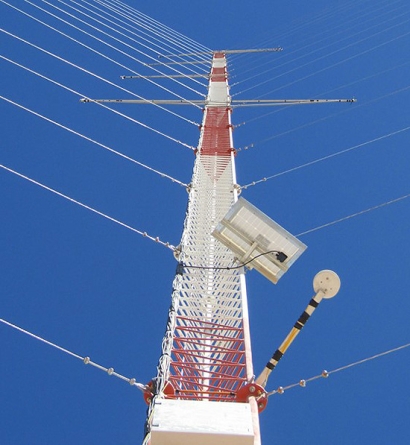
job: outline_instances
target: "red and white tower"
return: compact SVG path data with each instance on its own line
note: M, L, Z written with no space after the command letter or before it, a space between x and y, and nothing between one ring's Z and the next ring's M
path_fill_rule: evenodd
M236 183L235 156L232 134L231 114L233 106L264 105L281 105L336 102L354 102L354 99L312 100L248 100L232 104L229 92L226 51L213 53L207 96L204 105L204 114L191 184L188 188L189 195L187 212L181 242L174 252L178 264L173 286L171 305L156 378L146 387L145 399L149 405L144 445L260 445L259 412L265 408L267 401L266 385L268 377L322 299L334 296L340 286L340 280L334 272L322 271L315 277L314 286L316 294L285 340L256 380L253 369L245 276L245 266L256 269L275 284L304 251L306 246L248 202L238 197L240 188ZM166 101L171 104L181 101Z
M258 413L266 404L265 391L254 383L245 278L243 268L232 268L235 259L233 252L212 236L212 232L238 198L235 167L235 152L232 135L231 111L226 58L224 53L217 52L213 54L208 91L192 179L189 189L188 207L181 242L176 252L178 263L177 271L173 284L172 300L158 368L158 373L152 384L152 394L147 394L150 404L147 426L151 445L194 444L243 444L255 445L260 443Z

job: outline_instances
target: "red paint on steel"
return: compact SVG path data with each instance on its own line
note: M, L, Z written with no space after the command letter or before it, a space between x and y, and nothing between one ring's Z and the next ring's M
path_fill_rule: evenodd
M249 401L250 397L254 397L256 399L259 413L263 411L266 408L268 400L266 391L263 387L255 383L248 383L239 389L236 394L236 401L244 403Z
M220 68L213 67L211 71L210 81L213 82L225 82L227 78L226 70L224 67Z
M228 323L219 323L212 321L205 321L203 316L185 316L180 313L176 315L169 371L168 382L173 390L165 394L166 398L189 400L211 400L225 402L232 402L247 401L247 392L243 389L239 400L236 393L247 385L246 356L243 322L239 320L236 326L232 326ZM226 65L224 53L215 53L209 86L213 100L205 107L203 121L201 127L201 137L197 152L204 158L203 165L212 180L217 181L231 160L231 155L233 151L231 134L232 130L230 119L231 108L227 105L217 106L216 100L221 100L224 104L228 104L228 90ZM206 161L208 157L217 157L216 163ZM202 311L199 305L198 312ZM200 287L197 292L201 293Z
M146 385L146 388L143 393L144 401L145 401L147 405L149 405L153 396L154 386L154 384L152 380ZM171 383L168 381L165 385L164 389L164 393L167 398L171 398L173 394L174 395L175 391Z
M169 380L176 392L167 396L167 398L175 398L187 400L198 400L202 399L235 402L237 390L246 384L246 378L245 347L242 327L232 327L217 323L183 317L178 318L184 323L175 327L174 340L170 368L170 375Z
M200 153L204 155L226 156L230 156L233 149L231 146L231 129L229 117L230 109L228 108L211 107L207 108L203 126L203 133L202 144L200 148Z

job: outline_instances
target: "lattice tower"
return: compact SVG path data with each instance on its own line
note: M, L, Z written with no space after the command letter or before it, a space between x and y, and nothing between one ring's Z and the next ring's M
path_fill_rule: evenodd
M152 390L154 396L151 401L151 410L157 398L185 400L232 402L249 400L239 400L238 391L247 386L253 377L253 372L245 280L243 268L232 268L235 261L233 253L212 236L212 232L238 198L238 189L236 185L235 152L232 135L231 112L226 58L224 53L214 53L199 142L190 186L187 212L181 242L176 256L179 263L173 285L172 301L157 374ZM252 411L257 411L256 401Z

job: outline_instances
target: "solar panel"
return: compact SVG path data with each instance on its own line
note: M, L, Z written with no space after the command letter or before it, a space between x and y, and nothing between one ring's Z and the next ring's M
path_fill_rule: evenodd
M275 284L280 278L299 257L303 253L307 246L305 245L262 212L243 198L239 198L213 232L213 236L235 253L238 262L244 265L250 269L254 268Z

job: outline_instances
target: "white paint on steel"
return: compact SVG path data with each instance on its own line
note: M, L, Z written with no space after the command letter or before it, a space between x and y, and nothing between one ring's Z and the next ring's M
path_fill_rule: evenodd
M254 445L254 435L250 405L245 403L227 403L194 401L172 400L161 399L156 402L154 413L152 431L151 435L153 444L159 445Z
M160 361L160 381L169 380L174 386L176 399L168 399L161 393L152 404L153 420L151 434L151 445L192 444L260 445L258 409L254 399L247 403L235 403L235 397L227 396L219 402L213 402L208 399L221 397L219 393L234 394L242 384L246 384L253 375L245 279L241 270L230 268L234 261L234 253L210 234L237 200L236 178L234 156L226 146L233 143L230 124L223 132L229 132L224 154L212 153L213 145L201 152L205 137L205 125L220 125L211 122L217 112L229 117L230 111L225 107L230 104L229 89L225 74L221 72L226 63L225 57L213 57L213 75L211 75L202 128L189 192L188 207L178 257L183 272L175 276L167 331L163 341L163 354ZM211 378L215 386L221 368L225 374L232 365L232 354L242 357L231 377L222 384L219 392L209 387ZM185 356L189 361L190 370L194 369L197 382L185 384L187 376ZM193 439L186 431L201 424L202 431ZM197 400L181 400L189 394L186 389L194 385L196 389L192 393ZM242 421L236 410L246 410L249 414L248 420ZM173 420L165 420L167 406L172 406ZM238 434L247 425L251 425L251 435ZM232 421L232 437L223 430ZM171 429L178 429L180 433L172 432ZM179 435L177 440L173 442L175 434ZM198 411L203 413L198 420ZM242 342L239 350L234 349Z

